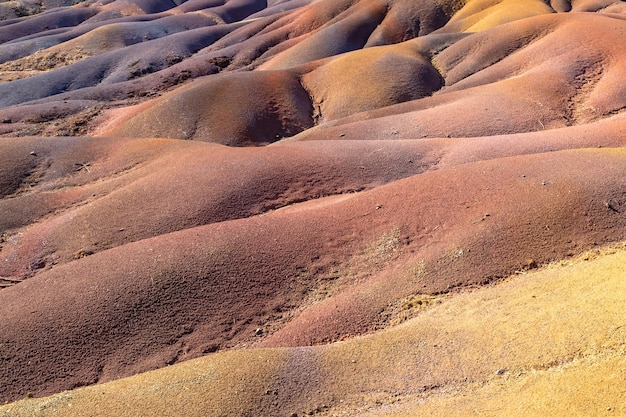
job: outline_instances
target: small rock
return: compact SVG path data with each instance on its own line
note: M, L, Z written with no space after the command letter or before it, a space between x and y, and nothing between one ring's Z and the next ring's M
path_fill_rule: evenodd
M501 375L505 373L505 369L501 368L495 371L496 376L497 375Z
M9 118L4 118L2 121L2 123L6 124L11 123L12 123L12 120Z
M30 154L30 155L34 156L38 156L37 155L35 151L31 151Z
M258 327L255 331L255 335L259 336L263 334L263 329L259 328Z

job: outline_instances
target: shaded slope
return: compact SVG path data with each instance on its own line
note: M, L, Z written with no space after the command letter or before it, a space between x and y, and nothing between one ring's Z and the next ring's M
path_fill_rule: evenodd
M213 21L210 17L194 13L163 17L157 21L148 21L134 22L124 21L115 23L111 22L94 28L94 25L74 29L72 33L64 33L57 36L58 41L54 41L55 36L48 36L47 42L52 45L42 50L42 41L35 42L31 39L2 45L0 49L0 55L6 62L0 66L0 71L11 71L15 74L22 70L25 75L33 75L33 70L42 71L48 71L80 61L86 58L129 46L140 42L144 42L173 34L181 31L194 29L204 26L210 26Z
M77 63L35 76L6 83L0 84L0 92L2 96L0 106L5 107L59 94L69 90L75 90L93 86L100 83L106 84L126 81L139 75L157 71L181 60L213 42L225 33L229 29L222 26L216 26L191 30L131 46L86 59Z
M300 83L295 73L277 72L245 72L211 77L174 91L152 102L145 103L124 117L125 121L115 120L111 122L115 127L99 134L106 136L139 137L159 137L185 139L197 139L233 146L260 145L274 142L285 136L291 136L313 126L313 109L307 92ZM253 88L254 95L249 94ZM171 123L172 118L178 122Z

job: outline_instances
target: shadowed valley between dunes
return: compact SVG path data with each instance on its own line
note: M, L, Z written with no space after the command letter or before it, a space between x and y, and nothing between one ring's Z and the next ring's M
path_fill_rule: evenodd
M18 0L0 4L0 203L0 401L0 416L103 415L365 415L475 415L618 414L626 412L624 351L626 204L626 34L626 2L592 1L227 0L70 2L30 3Z

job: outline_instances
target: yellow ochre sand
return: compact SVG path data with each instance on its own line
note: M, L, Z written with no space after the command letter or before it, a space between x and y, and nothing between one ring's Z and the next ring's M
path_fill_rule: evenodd
M537 271L518 274L497 285L446 296L440 303L411 320L376 334L329 345L304 348L253 349L223 352L132 377L39 399L27 399L0 407L0 416L168 416L321 415L413 416L494 415L542 416L547 415L624 415L626 411L626 262L625 244L589 252L575 259L552 264Z

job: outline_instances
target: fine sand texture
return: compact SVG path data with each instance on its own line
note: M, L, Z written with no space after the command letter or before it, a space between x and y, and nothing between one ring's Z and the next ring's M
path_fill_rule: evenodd
M66 0L0 2L0 416L205 416L626 415L626 146L626 2L605 0L544 1L536 0L117 0L105 2Z
M366 416L565 415L623 415L626 411L626 370L624 363L626 337L623 295L626 288L623 274L626 261L626 247L621 244L611 248L591 251L573 259L509 278L497 285L449 295L411 300L415 307L420 300L423 311L416 317L375 334L322 346L262 349L245 349L219 353L158 370L96 386L59 393L43 399L25 399L0 408L1 416L105 416L114 415L171 416L274 415Z

